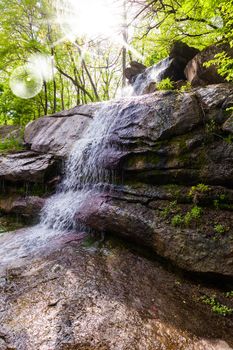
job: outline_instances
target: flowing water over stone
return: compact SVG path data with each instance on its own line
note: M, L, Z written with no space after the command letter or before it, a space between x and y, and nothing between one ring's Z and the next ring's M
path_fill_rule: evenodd
M114 180L114 171L105 169L103 165L105 160L103 151L106 149L110 150L112 146L109 142L109 137L113 130L115 125L119 122L119 117L121 113L121 103L118 101L111 101L105 103L95 114L92 121L85 131L82 138L78 139L74 145L66 164L65 169L65 176L58 188L56 193L47 200L41 212L41 218L39 224L28 229L27 242L18 235L14 236L11 242L2 242L1 248L3 258L0 265L5 266L10 263L14 263L16 256L23 257L27 255L29 250L31 252L36 252L38 248L44 245L54 236L60 236L69 230L75 232L87 232L90 230L81 224L74 218L83 202L90 196L101 191L109 191ZM3 254L7 250L9 254Z
M92 121L81 139L76 142L67 162L65 172L65 176L56 194L49 199L42 211L41 216L41 225L45 227L59 230L73 229L78 228L74 217L84 199L86 199L90 192L100 191L104 189L114 181L114 173L103 168L104 158L104 148L112 148L108 141L109 136L114 128L115 124L119 122L118 117L120 114L120 104L114 101L105 104L95 115Z
M142 73L137 76L132 88L132 93L135 95L140 95L144 94L151 83L155 83L160 81L161 79L161 75L164 71L169 65L171 61L172 60L168 57L163 60L156 65L148 68Z
M115 181L114 174L106 169L106 150L111 159L111 150L116 149L117 137L113 138L120 129L125 131L120 138L128 140L127 125L138 128L130 139L131 143L142 134L148 139L148 132L141 134L141 123L149 119L139 119L145 112L149 114L154 110L144 100L140 105L138 96L125 101L115 101L107 103L96 114L80 140L75 143L66 166L64 178L55 195L48 199L42 212L40 224L35 227L2 235L0 239L0 273L0 349L7 350L13 349L64 350L71 349L98 350L231 350L233 345L231 331L233 318L220 316L211 311L210 305L203 305L199 299L206 295L212 297L215 293L222 297L219 291L193 283L165 270L162 265L120 244L109 241L93 244L85 247L84 234L77 223L77 213L84 202L97 193L110 192ZM130 210L133 216L133 223L137 225L139 198L127 197L134 204ZM150 216L150 210L146 208L142 212L144 221L156 222L156 217ZM109 217L112 222L119 223L120 211L117 205L115 217ZM132 224L129 220L129 225L123 226L125 230ZM142 226L143 234L149 232ZM157 114L153 112L151 118L156 118ZM161 130L155 128L157 136ZM134 105L127 103L134 100ZM169 115L166 108L164 115ZM194 111L195 118L198 114Z

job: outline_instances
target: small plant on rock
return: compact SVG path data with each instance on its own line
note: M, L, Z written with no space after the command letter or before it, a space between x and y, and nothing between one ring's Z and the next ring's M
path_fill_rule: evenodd
M177 205L177 201L173 201L171 202L162 210L161 215L163 218L167 218L169 215L170 214L173 212L173 213L179 211L180 209Z
M211 188L207 185L201 183L195 186L192 186L190 192L189 191L189 196L192 197L198 192L199 193L204 193L209 191L210 189Z
M198 207L199 206L194 206L191 210L191 215L193 219L199 219L201 217L202 213L202 208Z
M232 144L233 142L233 135L229 135L226 137L224 137L224 141L228 143L228 144Z
M207 305L210 305L213 312L219 315L225 316L232 315L233 311L233 309L227 306L222 304L217 301L216 296L212 296L210 297L206 295L205 295L200 298L201 302Z
M225 295L227 298L233 298L233 291L228 291L230 292L226 292Z
M192 88L192 86L190 82L187 82L187 83L181 86L179 90L179 92L183 93L184 92L190 92Z
M224 234L227 230L227 229L224 225L220 224L216 224L214 227L214 232L218 234Z
M171 78L168 78L164 79L157 83L156 86L157 90L173 90L174 88L174 83L169 79Z
M183 219L181 215L178 214L174 216L171 221L172 226L177 227L177 226L181 226L183 223Z

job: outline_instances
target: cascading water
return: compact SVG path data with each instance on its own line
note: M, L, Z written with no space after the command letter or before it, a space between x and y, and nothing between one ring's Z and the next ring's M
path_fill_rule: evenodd
M82 138L76 142L72 150L66 165L65 176L55 195L48 199L42 211L40 225L44 228L53 229L59 231L80 228L74 217L80 206L90 193L103 190L103 188L112 183L114 175L111 171L104 169L103 164L104 160L103 153L104 148L111 147L109 143L109 137L120 113L120 104L116 101L104 103L102 108L95 114L93 120L85 132Z
M162 75L171 62L172 59L168 57L164 59L157 64L153 66L148 68L142 73L137 76L132 88L132 94L135 95L141 95L145 93L146 89L151 83L155 83L160 81L162 79Z
M83 232L89 230L74 219L75 215L87 197L104 190L110 190L111 185L114 181L114 176L113 172L104 168L104 155L103 151L107 148L111 148L110 137L115 125L119 120L121 113L121 103L118 101L110 101L103 104L101 108L96 112L93 119L85 131L82 138L75 143L66 164L64 179L58 188L56 194L49 198L46 202L41 214L41 219L39 224L27 229L27 241L24 236L19 235L14 235L11 242L1 243L0 252L5 258L0 262L0 266L8 264L15 261L19 262L16 257L23 258L37 252L39 247L45 246L50 239L56 236L61 237L66 236L67 231Z
M81 139L77 140L72 150L66 165L65 176L55 195L48 199L42 211L40 225L44 230L51 229L58 231L63 231L69 229L78 229L83 228L75 221L75 215L81 205L91 193L103 190L104 186L109 185L114 182L112 172L103 168L104 160L103 151L108 147L112 147L109 143L109 137L120 115L121 110L119 101L114 101L106 102L95 114L93 120L85 132ZM161 74L171 61L167 58L138 76L133 87L133 92L129 95L140 95L151 82L155 82L159 80Z
M16 254L23 257L32 252L36 252L39 245L44 245L50 238L71 230L77 231L86 230L75 218L76 215L84 202L91 196L102 191L109 191L114 183L114 174L109 170L105 169L105 151L113 147L110 142L111 136L122 118L122 110L124 103L120 100L115 100L104 103L100 109L96 112L92 120L82 136L74 145L66 164L64 179L58 188L56 194L48 199L41 213L41 219L39 224L27 230L27 242L20 235L14 236L12 243L2 244L0 248L2 252L7 251L7 257L3 263L8 263L15 260ZM162 73L169 63L170 59L166 59L157 65L148 69L143 73L138 76L128 96L143 94L146 87L152 82L160 81Z

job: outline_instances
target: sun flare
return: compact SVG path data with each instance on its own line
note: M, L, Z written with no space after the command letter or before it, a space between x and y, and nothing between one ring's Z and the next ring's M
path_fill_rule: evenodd
M84 36L88 37L90 39L94 39L97 37L101 37L110 38L115 35L122 27L122 17L119 4L121 3L111 0L62 0L56 0L55 5L57 16L57 20L67 38L74 41L77 37Z

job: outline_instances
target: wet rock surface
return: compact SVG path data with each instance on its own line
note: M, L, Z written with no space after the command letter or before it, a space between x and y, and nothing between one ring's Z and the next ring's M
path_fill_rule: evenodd
M107 196L93 196L77 214L77 219L99 232L108 232L123 236L153 249L155 253L169 260L175 265L187 270L203 273L221 274L225 276L232 276L233 266L233 243L232 239L233 225L232 216L233 204L232 199L233 177L233 145L229 126L231 119L229 108L233 102L233 88L231 84L219 84L196 89L187 93L167 92L158 92L147 95L113 101L120 113L120 118L109 135L107 144L101 155L101 165L107 170L115 173L115 178L119 186ZM74 115L81 107L64 112L61 117L51 117L49 121L58 127L52 143L59 142L63 123L68 124L69 119L72 127L74 118L80 121L80 115ZM40 149L41 145L37 143L38 136L36 130L40 122L36 121L28 126L36 132L32 136L34 147ZM46 122L40 125L39 134L46 134ZM191 196L192 186L197 187ZM88 107L93 112L95 105ZM203 183L205 188L197 189ZM96 104L97 110L101 104Z
M6 194L8 195L2 196L0 198L0 209L3 213L10 214L19 214L25 217L31 218L35 218L40 212L45 203L45 199L37 196L20 196L16 194L14 195L10 195Z
M201 206L199 200L199 206L191 204L188 195L190 189L186 188L186 197L179 198L178 194L173 192L180 190L171 188L171 192L166 187L162 189L157 189L157 192L150 188L145 186L144 193L136 188L134 189L121 187L107 195L90 195L83 204L76 216L78 221L86 224L93 229L102 232L111 233L144 245L152 249L158 255L172 262L172 264L183 269L199 273L214 274L222 275L222 277L233 277L233 233L232 211L221 210L220 208ZM198 212L196 216L194 207ZM221 232L217 232L219 227Z
M134 61L133 61L131 62L130 63L130 67L127 67L124 72L125 77L129 80L130 83L133 83L134 79L135 81L136 76L144 72L146 68L147 67L138 62Z
M44 183L46 179L52 176L52 174L56 173L57 163L53 156L48 154L39 154L34 152L28 151L19 152L10 154L0 155L0 179L2 180L14 182L26 181L31 182Z
M69 350L73 349L146 350L227 350L233 349L233 336L231 331L233 323L232 281L233 261L233 150L231 124L231 112L227 110L233 103L233 87L229 84L219 84L196 89L186 93L170 92L158 92L148 95L112 101L119 113L98 161L105 171L114 175L115 185L107 187L100 193L91 191L77 211L75 219L108 239L103 243L90 241L84 232L58 232L40 225L30 228L0 235L0 350ZM26 127L25 140L31 150L0 156L2 190L0 204L7 211L32 216L37 214L44 201L36 191L60 181L61 168L57 169L57 158L66 158L74 142L91 122L94 111L99 109L101 104L82 106L33 122ZM130 246L109 239L109 233L121 237ZM216 289L202 282L212 279L225 290ZM203 277L201 282L196 283L183 277L191 272L191 276ZM24 185L24 195L16 190L17 185L26 181L31 185ZM28 189L35 184L41 184L40 189ZM176 276L167 266L175 266Z
M53 115L40 118L33 122L28 124L25 130L24 137L24 141L33 151L52 154L58 157L67 157L74 143L77 139L81 138L84 131L89 124L95 112L101 105L101 103L97 103L84 106L78 106L70 110L61 112Z
M1 261L0 266L1 275L0 296L1 307L0 314L0 329L1 349L10 350L18 350L22 349L33 350L97 349L154 350L174 349L179 350L232 350L233 340L231 331L232 325L232 316L221 316L212 312L210 306L201 302L203 296L214 296L230 306L229 299L223 297L224 293L206 286L197 285L173 274L154 261L147 258L119 242L110 240L101 245L96 243L88 246L82 234L74 233L53 234L44 238L38 226L36 231L32 229L18 231L0 236Z

